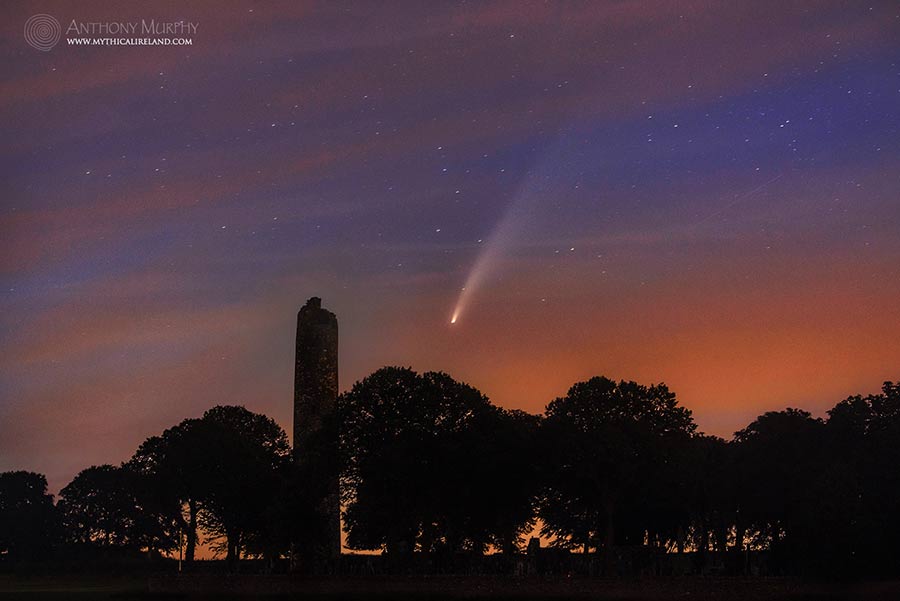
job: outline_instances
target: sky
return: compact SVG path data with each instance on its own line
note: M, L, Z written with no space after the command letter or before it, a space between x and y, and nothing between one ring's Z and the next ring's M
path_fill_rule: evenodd
M896 2L611 0L604 2L67 2L4 1L0 11L0 468L46 473L55 492L87 465L125 461L145 438L217 404L240 404L273 417L290 433L296 312L309 296L319 296L340 322L340 385L343 390L384 364L443 371L482 390L496 404L538 413L572 384L595 375L669 385L703 431L728 438L762 412L796 406L820 415L849 394L877 392L884 380L900 380L900 8ZM70 24L150 22L196 23L189 46L79 46L68 43ZM45 52L26 43L24 23L34 14L51 14L61 25L60 42Z

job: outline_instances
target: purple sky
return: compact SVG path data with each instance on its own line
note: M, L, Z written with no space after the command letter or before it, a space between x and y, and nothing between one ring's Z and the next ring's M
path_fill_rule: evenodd
M315 294L341 321L341 388L387 363L442 370L483 390L497 404L537 412L574 382L595 375L669 384L706 432L728 436L763 411L797 405L819 414L850 393L873 392L900 373L900 6L896 2L621 0L583 3L483 2L3 2L1 23L0 310L0 468L46 472L54 491L89 464L123 461L144 438L216 404L238 403L273 416L290 432L294 321L298 307ZM139 22L143 20L197 22L191 46L72 46L65 33L71 22ZM63 38L50 52L37 51L24 41L23 26L37 12L59 20ZM457 325L448 323L462 287L477 264L481 270Z

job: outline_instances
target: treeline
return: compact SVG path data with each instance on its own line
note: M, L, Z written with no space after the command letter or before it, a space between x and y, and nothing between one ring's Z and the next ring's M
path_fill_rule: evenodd
M442 373L418 374L409 369L389 367L378 370L345 393L320 432L291 451L284 430L271 419L236 406L218 406L146 440L126 463L91 467L78 474L53 501L43 475L25 472L0 473L0 562L39 561L56 557L119 557L130 554L183 554L189 564L199 543L208 541L234 569L241 558L317 557L329 523L320 508L339 477L347 546L360 550L382 550L395 559L522 552L536 523L551 545L593 558L610 575L624 549L658 555L691 552L700 566L710 556L765 554L772 574L897 576L900 568L896 547L900 532L900 384L885 382L881 394L846 398L820 419L798 409L764 413L728 441L699 433L690 413L663 384L649 386L599 377L575 384L564 397L552 401L541 416L494 407L481 392Z

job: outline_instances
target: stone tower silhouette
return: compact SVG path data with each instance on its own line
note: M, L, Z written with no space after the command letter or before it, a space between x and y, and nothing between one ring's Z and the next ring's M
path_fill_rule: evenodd
M335 408L338 391L338 325L336 315L321 307L321 298L311 297L299 311L297 323L294 400L293 445L300 461L327 461L319 451L328 452L328 449L315 449L310 446L329 442L321 436L324 417ZM341 551L340 510L338 482L336 478L325 486L329 492L322 502L321 511L327 534L323 535L323 539L303 546L315 548L318 556L337 557Z

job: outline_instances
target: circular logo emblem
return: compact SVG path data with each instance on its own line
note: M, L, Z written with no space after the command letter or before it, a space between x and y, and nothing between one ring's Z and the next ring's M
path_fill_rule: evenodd
M45 14L36 14L27 20L24 27L24 36L29 45L38 50L43 51L49 51L56 45L60 38L61 28L59 22L52 16Z

